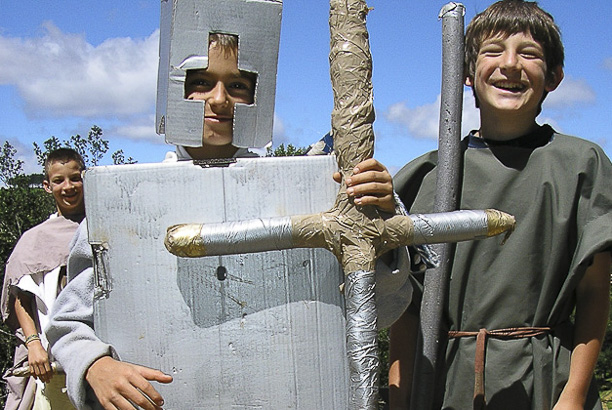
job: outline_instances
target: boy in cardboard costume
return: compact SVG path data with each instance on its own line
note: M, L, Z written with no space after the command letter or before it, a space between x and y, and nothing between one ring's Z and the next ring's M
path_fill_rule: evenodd
M535 120L546 94L554 90L563 78L563 49L559 31L551 16L533 3L520 0L503 0L494 4L473 19L466 33L466 84L473 89L480 112L481 127L463 139L463 180L460 202L461 209L495 208L514 214L518 227L503 247L489 241L459 243L453 263L447 310L449 341L446 349L445 390L436 403L442 408L507 408L520 409L601 408L595 386L591 382L608 317L610 256L612 245L612 197L609 186L612 166L601 148L590 142L560 134L547 125L538 125ZM433 152L412 161L396 175L394 182L397 192L412 212L429 212L435 192L437 153ZM407 313L393 326L391 336L396 371L389 374L395 408L405 408L408 404L410 387L401 376L411 373L411 349L406 348L417 333L411 315ZM575 307L575 324L569 319Z
M17 368L28 363L32 377L7 377L9 392L5 409L11 409L48 408L71 408L67 395L60 390L64 387L64 378L58 375L54 376L52 371L47 339L42 331L48 322L49 315L59 291L63 288L70 242L85 212L81 174L84 168L83 158L75 151L67 148L62 148L49 153L45 161L43 188L53 196L57 210L49 219L25 232L17 243L7 263L2 296L2 316L6 323L15 330L19 341L15 353L15 364Z
M247 60L248 53L239 48L239 43L248 43L249 33L241 38L234 34L231 18L214 22L209 18L199 19L201 14L193 13L194 1L172 2L162 1L162 21L157 111L158 117L157 131L166 135L167 142L176 144L176 153L168 153L165 161L255 156L248 148L253 141L243 141L248 136L264 134L263 128L257 133L247 133L241 128L236 132L234 121L236 111L251 113L250 120L256 122L260 117L272 118L274 101L269 101L264 109L254 101L269 88L274 89L276 62L272 61L267 74L258 76L256 70L258 61ZM117 356L112 347L99 339L93 329L93 311L94 283L91 247L88 242L87 228L83 222L71 253L68 276L70 282L57 304L47 331L55 355L67 374L68 395L78 408L102 407L132 408L132 402L146 409L160 407L164 401L148 380L169 383L173 378L159 371L114 360ZM261 48L276 56L278 45L278 32L276 38L267 38L268 44ZM209 13L219 12L218 5L200 3L196 6ZM240 69L246 60L250 72ZM277 25L280 30L280 16L279 12ZM210 26L199 27L202 22ZM275 2L278 10L281 3ZM174 22L182 19L181 25ZM239 111L237 105L243 105Z
M111 346L99 340L93 331L93 300L94 288L91 248L88 243L86 229L84 225L79 231L78 238L70 256L69 283L54 312L51 324L47 329L56 357L67 373L69 395L78 407L95 406L96 399L105 407L131 408L130 401L146 409L161 406L164 401L147 380L153 380L164 383L170 382L172 377L155 370L118 361ZM235 36L224 34L212 34L209 40L209 52L210 62L207 69L186 70L184 85L184 98L190 101L204 101L205 111L201 147L176 147L181 159L192 158L197 159L224 158L236 155L249 155L248 150L241 150L232 144L234 109L236 103L253 104L255 81L252 75L246 74L238 69L238 42Z

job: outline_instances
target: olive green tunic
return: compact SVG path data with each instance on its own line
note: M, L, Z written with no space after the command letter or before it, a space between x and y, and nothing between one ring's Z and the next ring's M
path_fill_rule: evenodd
M590 142L556 133L549 126L543 126L535 133L502 145L489 145L472 135L461 141L464 152L460 209L479 209L494 208L516 216L516 230L502 247L500 237L458 244L450 282L448 307L446 311L448 330L472 331L534 326L555 328L552 333L529 338L506 340L490 338L486 342L485 395L489 409L528 409L539 410L552 408L568 378L573 329L570 317L575 305L575 290L594 254L612 249L612 165L600 147ZM442 408L462 410L473 408L475 336L449 340L446 352L446 384ZM412 213L432 212L436 181L437 152L432 152L413 161L396 174L394 186ZM595 386L592 384L586 408L601 408Z

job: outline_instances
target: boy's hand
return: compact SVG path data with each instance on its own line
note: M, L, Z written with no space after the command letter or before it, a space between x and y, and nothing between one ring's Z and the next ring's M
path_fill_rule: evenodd
M86 372L86 379L94 391L99 401L105 409L133 410L136 405L145 410L155 410L160 409L164 402L162 397L148 381L156 381L162 383L168 383L172 382L172 377L158 370L118 361L108 356L104 356L93 363Z
M360 163L354 168L353 173L346 181L347 189L347 195L354 198L355 205L371 205L376 206L379 210L390 213L395 213L395 203L393 193L393 187L392 178L385 166L380 163L375 159L371 158ZM341 181L341 176L338 172L334 174L334 179L337 183Z
M40 379L43 383L48 383L53 375L48 356L46 351L39 340L35 340L28 343L28 363L32 377Z

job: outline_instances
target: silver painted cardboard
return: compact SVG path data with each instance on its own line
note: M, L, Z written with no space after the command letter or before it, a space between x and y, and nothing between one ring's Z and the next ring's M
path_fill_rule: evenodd
M233 145L245 148L257 148L266 146L272 139L278 55L282 6L282 0L161 0L160 40L160 58L159 62L156 125L157 133L166 135L166 141L171 144L196 147L202 146L204 103L200 101L189 101L184 98L185 63L188 58L200 57L201 69L208 66L208 35L212 32L232 34L239 36L238 69L257 73L254 105L235 104Z
M187 222L220 222L325 211L333 204L338 187L330 177L337 166L333 156L241 159L227 168L202 168L188 162L97 167L85 172L89 239L105 249L95 271L108 292L95 300L95 329L101 338L115 346L123 360L158 368L175 377L171 385L156 385L164 396L167 409L346 409L348 405L348 374L345 344L344 300L338 289L344 277L335 258L328 251L307 249L192 259L177 258L166 251L163 242L167 226Z

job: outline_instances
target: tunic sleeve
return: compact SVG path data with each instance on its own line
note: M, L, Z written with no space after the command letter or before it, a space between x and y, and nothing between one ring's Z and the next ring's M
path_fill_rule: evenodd
M570 271L577 275L577 280L581 279L587 267L591 264L593 256L598 253L612 250L612 201L612 165L609 159L598 146L592 145L587 151L587 155L583 173L579 177L580 183L576 197L576 219L577 241Z

